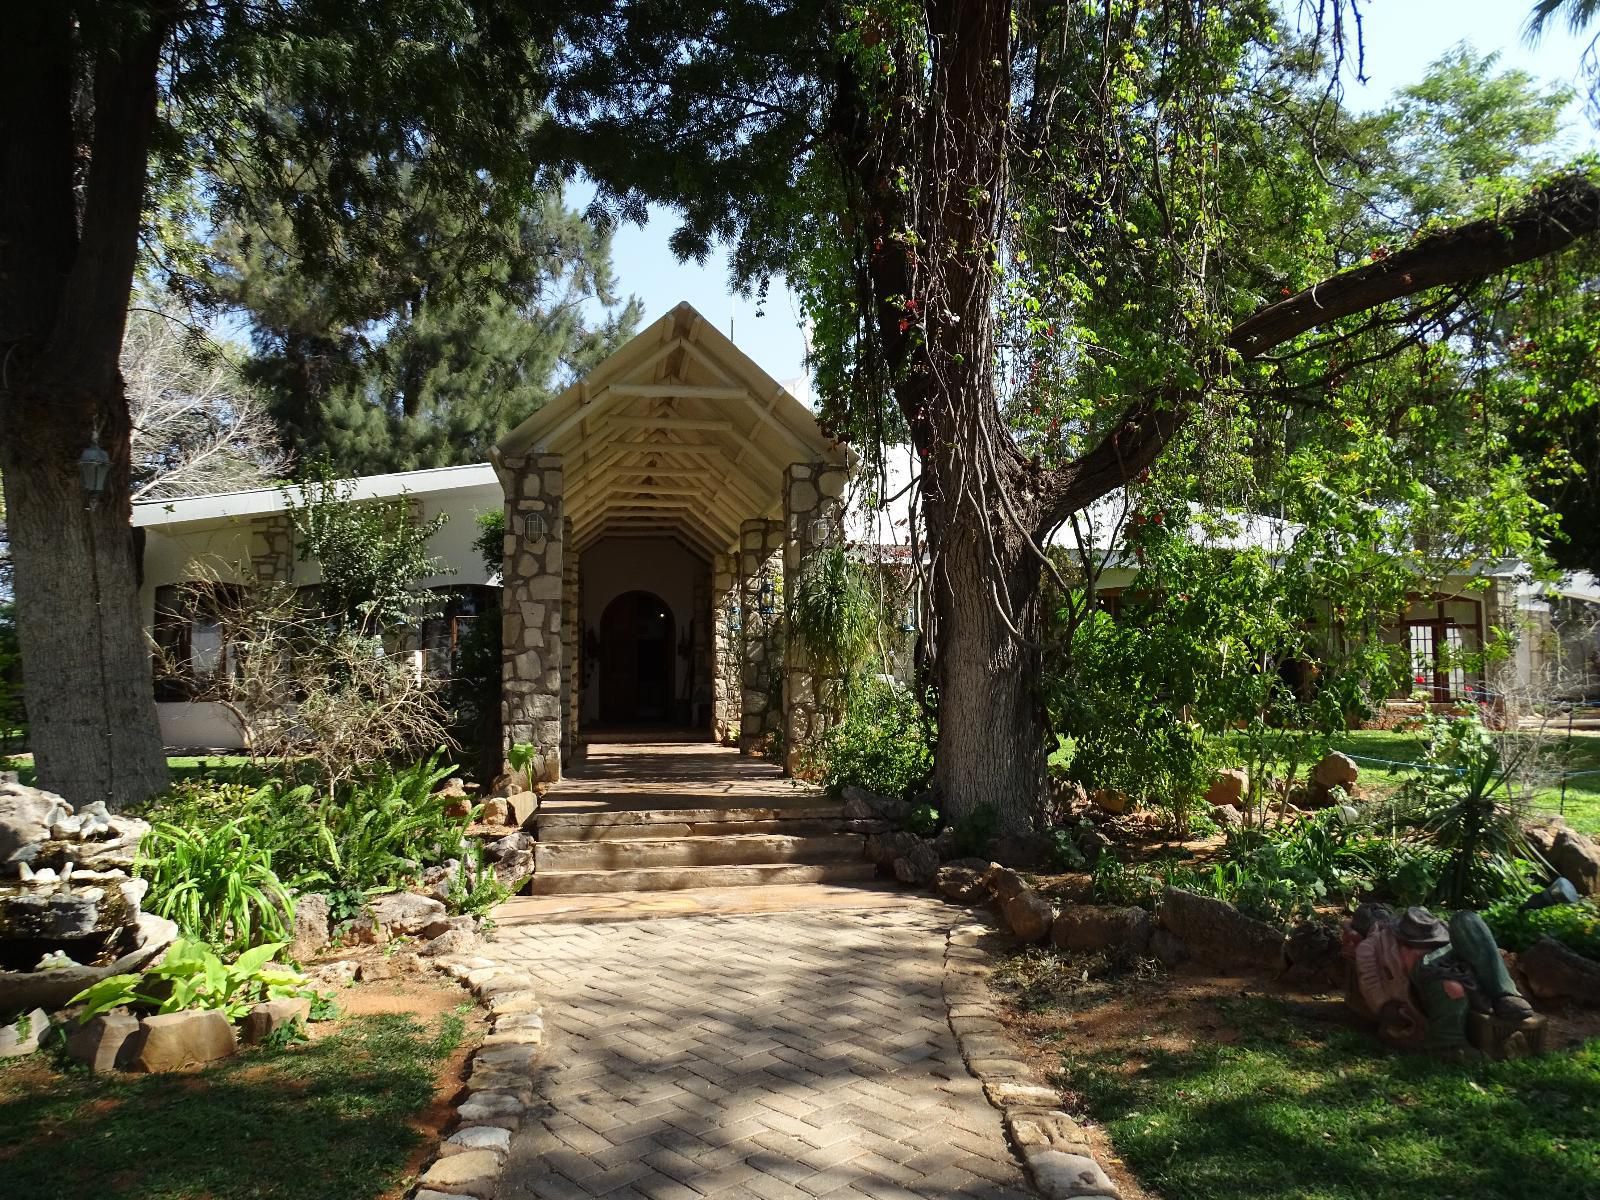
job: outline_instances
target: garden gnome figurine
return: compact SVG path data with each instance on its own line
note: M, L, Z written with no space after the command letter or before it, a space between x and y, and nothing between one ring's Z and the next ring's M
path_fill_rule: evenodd
M1473 1043L1490 1052L1505 1052L1513 1037L1522 1032L1517 1048L1538 1047L1543 1024L1517 990L1483 919L1471 910L1456 913L1448 927L1424 908L1412 907L1398 917L1383 905L1363 905L1345 926L1343 951L1352 968L1352 985L1346 999L1377 1022L1380 1038L1394 1046L1443 1050L1460 1049L1467 1044L1470 1027Z

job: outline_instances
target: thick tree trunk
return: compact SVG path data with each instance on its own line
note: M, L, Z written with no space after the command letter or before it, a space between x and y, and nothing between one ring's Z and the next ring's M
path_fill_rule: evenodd
M150 660L146 653L126 500L110 499L92 512L87 508L74 463L58 455L34 457L28 445L8 438L0 450L15 571L18 626L31 745L38 765L39 784L77 805L103 799L112 809L146 797L166 785L167 772L153 706Z
M156 69L170 13L130 14L121 40L92 54L93 132L74 126L82 72L92 60L75 41L72 11L65 5L23 5L0 47L0 342L5 368L0 385L0 455L13 557L25 700L40 782L78 804L103 799L115 806L148 796L167 780L140 612L130 521L129 412L118 363L133 275L156 102ZM80 484L77 459L95 436L112 460L107 496L91 512ZM84 140L90 148L80 207L77 168Z
M1020 606L1021 641L1003 619L990 591L997 570L984 539L959 518L948 526L933 586L938 635L938 747L934 779L946 814L957 819L991 807L1003 832L1022 833L1030 828L1041 781L1045 727L1038 694L1037 599L1040 569L1037 560L1018 555L1000 570L1014 596L1029 598Z

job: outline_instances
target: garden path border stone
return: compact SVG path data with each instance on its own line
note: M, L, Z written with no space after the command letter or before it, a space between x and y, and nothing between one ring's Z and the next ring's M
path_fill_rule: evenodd
M1081 1126L1061 1106L1060 1093L1041 1082L996 1016L996 1003L988 981L993 972L990 947L1014 944L987 910L968 908L969 922L952 925L946 939L944 990L949 1022L969 1072L981 1081L989 1103L999 1111L1008 1137L1036 1189L1049 1200L1120 1200L1120 1191L1095 1158Z
M414 1200L492 1200L510 1149L510 1137L521 1127L533 1105L532 1076L544 1056L543 1012L531 974L482 956L439 958L432 964L466 988L489 1015L490 1030L469 1061L467 1081L456 1102L457 1127L442 1141L433 1160L420 1174Z

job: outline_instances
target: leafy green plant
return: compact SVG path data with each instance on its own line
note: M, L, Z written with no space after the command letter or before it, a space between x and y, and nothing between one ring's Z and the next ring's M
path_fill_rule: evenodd
M511 889L500 882L492 867L484 862L481 846L475 842L468 845L451 880L446 897L446 904L452 914L482 917L512 894Z
M830 729L824 741L825 766L822 781L832 792L854 784L883 795L904 797L925 783L933 767L926 716L913 690L889 680L870 676L851 689L843 719Z
M222 1009L231 1021L241 1018L254 1004L272 999L313 995L308 983L299 972L270 960L288 944L284 942L267 943L245 951L230 965L203 941L183 936L176 941L159 963L140 974L118 974L99 981L74 996L70 1003L86 1005L80 1020L87 1020L121 1006L144 1007L163 1014L196 1009Z
M939 833L941 823L939 809L933 804L920 804L913 808L906 822L907 829L921 837L932 837Z
M1574 904L1560 904L1524 912L1518 899L1506 899L1489 905L1482 914L1501 948L1518 952L1526 950L1542 937L1551 937L1576 953L1600 961L1600 906L1590 897Z
M1100 855L1095 865L1093 880L1093 892L1097 903L1126 907L1134 905L1154 911L1163 885L1162 876L1143 867L1126 865L1110 853Z
M239 948L284 935L294 910L292 898L273 869L272 849L260 844L240 818L215 827L191 829L169 822L155 823L141 844L137 872L150 881L150 894L145 903L148 910L175 921L184 933L221 948Z
M796 639L820 676L846 680L863 664L871 649L879 621L879 605L864 571L842 546L830 546L813 553L786 596L789 633Z
M1407 825L1445 856L1431 899L1453 907L1478 907L1492 902L1521 887L1526 870L1517 864L1537 857L1522 831L1523 805L1514 794L1512 782L1520 763L1506 758L1490 733L1477 718L1428 719L1423 732L1424 754L1414 774L1402 785L1401 800Z
M993 805L981 804L956 819L952 826L952 847L957 857L971 857L983 855L999 830L999 815Z
M538 752L537 746L532 743L524 742L515 742L507 750L506 755L507 763L513 772L526 777L528 769L536 759Z

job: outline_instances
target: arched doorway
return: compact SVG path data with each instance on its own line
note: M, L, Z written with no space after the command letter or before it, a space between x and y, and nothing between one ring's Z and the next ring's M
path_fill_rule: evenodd
M671 609L654 593L632 590L617 596L604 609L600 624L600 718L603 724L668 724L673 721L676 640Z

